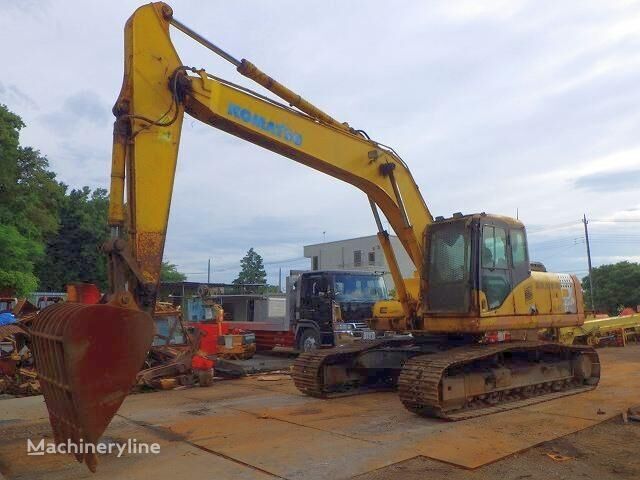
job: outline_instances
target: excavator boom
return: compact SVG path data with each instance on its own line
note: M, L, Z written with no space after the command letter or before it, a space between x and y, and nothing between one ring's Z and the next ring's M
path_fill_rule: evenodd
M422 263L422 232L433 219L407 166L392 150L369 139L364 135L337 121L265 74L247 60L237 60L174 19L170 7L162 2L140 7L128 21L125 30L125 72L122 89L114 110L115 116L109 221L118 238L126 217L131 260L125 262L134 275L132 282L146 311L153 305L153 293L157 284L165 238L181 129L184 112L203 122L358 187L369 197L384 245L388 243L376 210L380 207L417 269ZM291 108L196 69L183 66L170 40L169 29L171 23L233 63L239 72L262 85L298 109ZM407 316L412 311L397 264L391 262L390 268ZM111 291L118 291L118 285L111 285Z

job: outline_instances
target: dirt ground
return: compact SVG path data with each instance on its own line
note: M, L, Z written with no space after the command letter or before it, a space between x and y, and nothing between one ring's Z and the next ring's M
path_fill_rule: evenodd
M618 417L571 435L548 442L527 451L516 454L494 463L472 471L466 470L422 457L417 457L400 463L355 477L358 480L421 480L425 479L470 480L482 479L511 480L539 480L559 479L568 480L603 479L636 480L640 478L640 423L636 422L623 423L622 418ZM553 460L546 454L555 453L569 458L562 461Z
M640 345L599 350L603 372L601 382L596 390L458 422L419 417L405 409L394 391L325 400L315 399L301 394L288 376L280 374L270 377L261 375L215 383L212 387L162 391L128 396L102 440L122 444L130 439L162 446L159 455L128 454L100 456L98 472L92 473L68 455L28 456L26 442L52 439L47 412L42 396L0 400L0 472L9 480L142 480L173 480L180 478L250 480L276 478L290 480L373 479L473 479L519 480L524 479L640 479L640 423L623 424L620 414L640 402ZM556 461L545 454L554 452L569 459Z

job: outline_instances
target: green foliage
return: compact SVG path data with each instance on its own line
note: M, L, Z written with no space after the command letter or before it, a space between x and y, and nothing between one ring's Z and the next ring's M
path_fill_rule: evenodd
M23 297L36 290L38 285L38 280L34 274L29 272L9 271L4 269L0 269L0 284L2 288L11 291L15 291L15 295L19 297Z
M57 182L54 173L49 170L48 160L37 151L29 147L20 147L19 142L19 130L25 126L19 116L9 112L5 105L0 105L0 224L16 226L21 234L38 241L42 241L56 232L58 223L57 211L65 189L64 185Z
M266 272L264 268L262 257L251 247L241 261L241 270L237 278L233 282L233 284L266 284Z
M23 236L15 227L7 225L0 225L0 288L16 290L17 295L22 296L36 289L37 285L37 279L33 273L34 266L34 262L42 253L42 247L40 243L29 239Z
M65 187L56 181L54 173L49 170L48 160L37 151L28 147L21 147L19 143L19 132L25 126L20 117L9 111L5 105L0 105L0 277L0 288L16 289L19 295L23 295L36 289L38 281L34 273L35 265L41 257L44 249L44 242L55 234L58 228L58 211L60 203L64 196Z
M177 265L162 261L160 280L164 282L181 282L186 281L187 278L186 275L178 271L176 266Z
M640 264L624 261L615 264L603 265L592 270L595 286L595 306L597 310L605 311L611 315L617 315L622 307L635 307L640 304ZM582 279L582 284L585 294L585 302L586 308L591 308L591 284L587 275Z
M1 217L1 213L10 202L17 176L17 160L19 148L19 131L25 126L20 117L9 111L6 105L0 105L0 219L4 221Z
M49 163L46 157L41 156L37 150L28 147L20 148L18 158L18 174L13 195L13 201L11 205L13 219L20 232L32 238L43 241L57 233L59 220L59 210L65 194L66 186L56 181L55 174L49 170Z
M66 284L73 282L84 282L95 283L101 288L105 288L107 283L106 256L99 250L108 236L107 218L108 204L107 190L99 188L93 191L87 186L81 189L73 190L62 199L60 211L60 225L58 233L47 242L44 259L37 266L37 273L40 279L40 288L44 290L63 290Z

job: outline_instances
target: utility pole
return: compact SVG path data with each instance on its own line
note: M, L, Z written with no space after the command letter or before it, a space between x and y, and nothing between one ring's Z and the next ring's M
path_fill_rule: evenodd
M209 284L211 280L210 281L211 265L211 259L208 259L208 264L207 279L207 283Z
M583 220L585 233L585 237L587 253L588 265L589 277L591 296L591 307L593 312L595 313L595 299L594 301L595 293L595 283L593 278L592 269L592 263L591 258L590 245L588 233L588 221L586 218L586 214L583 214Z
M279 271L279 292L282 292L282 269L280 266Z

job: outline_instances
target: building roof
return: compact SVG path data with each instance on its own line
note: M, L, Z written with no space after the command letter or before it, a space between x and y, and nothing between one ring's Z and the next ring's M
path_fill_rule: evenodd
M356 270L358 269L345 270L333 268L334 269L327 269L311 270L304 273L313 274L328 274L351 275L356 275L360 276L363 275L371 275L371 276L383 274L386 272L383 270Z
M351 241L367 239L377 239L377 235L368 235L364 236L338 240L327 242L323 242L314 244L304 245L304 248L335 244L343 243ZM397 238L397 235L389 235L390 238Z

